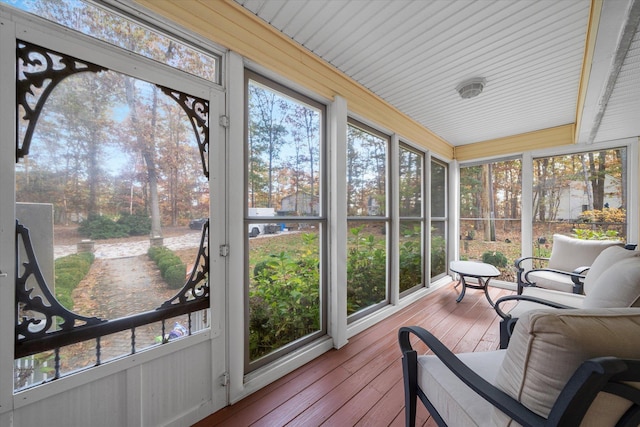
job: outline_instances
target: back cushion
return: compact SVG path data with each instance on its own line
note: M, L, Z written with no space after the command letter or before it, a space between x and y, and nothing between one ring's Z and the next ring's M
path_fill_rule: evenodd
M591 358L603 356L614 356L628 358L640 358L640 308L626 309L566 310L534 310L525 314L518 320L501 368L496 379L495 385L539 415L547 417L560 392L570 377L582 362ZM600 395L591 407L588 414L590 425L608 425L603 420L614 407L624 411L624 400L610 395ZM494 410L494 421L496 425L510 426L512 421L500 411Z
M567 271L572 271L579 267L586 266L591 266L598 255L605 249L611 246L623 246L623 242L606 240L585 240L573 238L558 234L554 234L553 239L552 250L548 265L549 268Z
M582 308L604 308L640 306L640 257L631 257L614 263L607 269L599 275L595 282L586 295L583 302ZM633 253L635 251L625 251Z
M584 282L584 292L587 296L593 289L595 284L601 275L615 263L624 259L636 257L640 256L640 251L628 250L620 246L614 246L605 249L599 254L591 266L586 275Z

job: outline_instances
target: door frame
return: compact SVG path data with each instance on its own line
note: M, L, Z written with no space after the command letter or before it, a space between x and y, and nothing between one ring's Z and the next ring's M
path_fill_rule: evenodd
M209 101L209 145L207 152L209 159L209 213L210 217L209 238L210 331L203 336L186 337L179 347L184 348L209 340L211 348L211 400L206 409L213 412L229 404L228 387L225 381L228 370L226 327L227 321L227 262L219 249L228 242L226 198L226 131L218 117L225 115L225 94L222 86L133 54L111 45L60 27L45 20L0 5L0 53L4 58L0 65L0 152L9 154L16 152L16 108L15 101L16 39L27 41L90 62L102 65L114 71L180 91ZM13 410L20 406L13 394L13 369L15 310L15 189L15 155L2 155L0 161L0 230L0 361L0 425L11 419ZM57 380L58 387L38 386L21 393L29 396L31 402L51 397L60 391L89 383L110 373L127 370L135 363L144 363L169 353L166 349L155 348L143 355L129 356L73 376L75 378Z

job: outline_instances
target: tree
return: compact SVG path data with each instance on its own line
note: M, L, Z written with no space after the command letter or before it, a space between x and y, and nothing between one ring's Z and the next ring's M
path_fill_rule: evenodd
M249 89L249 109L250 129L249 133L250 165L250 173L251 205L256 206L256 192L261 191L266 191L266 207L274 207L273 197L274 189L274 170L281 147L285 144L285 137L288 132L284 125L290 108L289 103L282 97L276 93L251 83ZM260 183L264 183L266 187L260 190Z
M307 192L312 198L316 196L316 190L315 185L319 156L319 130L320 122L318 113L304 105L298 104L294 108L292 114L287 115L287 123L291 125L291 135L293 138L293 151L290 164L293 171L293 194L295 198L295 211L299 210L298 201L301 192Z

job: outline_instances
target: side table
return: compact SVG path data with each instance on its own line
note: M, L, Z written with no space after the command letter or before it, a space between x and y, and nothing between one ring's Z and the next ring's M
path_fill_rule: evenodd
M450 264L450 270L459 275L459 285L461 285L461 290L460 294L456 300L459 303L463 298L465 296L466 288L469 288L483 290L488 301L493 308L494 304L489 295L488 290L488 285L491 278L500 276L500 271L493 265L481 262L465 261L452 261ZM477 278L479 284L469 284L465 281L467 277Z

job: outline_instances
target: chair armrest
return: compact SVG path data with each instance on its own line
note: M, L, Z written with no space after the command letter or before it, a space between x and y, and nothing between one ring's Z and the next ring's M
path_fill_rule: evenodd
M571 277L572 281L574 284L573 289L573 293L578 294L584 294L584 285L583 281L588 271L592 267L588 266L583 266L575 269L572 273L575 273Z
M526 260L532 260L549 261L549 258L529 256L524 256L526 257L521 257L515 260L514 264L517 270L516 274L517 284L517 293L521 294L525 286L532 286L532 284L528 282L524 277L523 279L524 268L521 264Z
M576 287L582 287L582 281L586 278L586 273L583 274L582 272L586 272L590 267L578 267L577 269L571 272L561 270L546 268L533 269L526 272L523 277L524 281L530 285L534 285L536 283L529 280L529 274L535 272L544 272L542 271L557 273L563 275L569 276L574 284L574 293L583 293L581 292L576 292Z
M477 394L494 406L522 425L543 425L544 419L501 390L492 385L467 366L440 341L434 336L423 328L416 326L400 327L398 338L403 357L408 353L415 353L410 342L410 334L415 335L430 348L433 353L448 369Z
M591 267L589 266L580 266L582 267L578 267L571 272L572 280L575 284L579 284L585 277L588 271Z
M563 309L569 309L576 308L570 306L547 300L527 295L508 295L502 297L495 301L494 308L496 312L502 319L507 320L511 319L512 317L509 313L505 313L500 307L500 305L508 301L527 301L547 306L552 308Z
M615 394L626 400L636 403L640 401L640 391L632 386L624 383L640 379L640 360L622 359L614 357L598 357L584 361L577 369L563 388L549 414L548 420L549 424L557 426L572 425L576 426L580 425L591 405L600 391L604 391ZM632 416L628 413L623 416L616 425L637 425L640 421L640 416L637 409Z
M522 270L525 268L520 265L526 260L534 260L545 261L549 261L549 258L543 257L528 256L524 257L521 257L515 260L514 264L517 269Z

